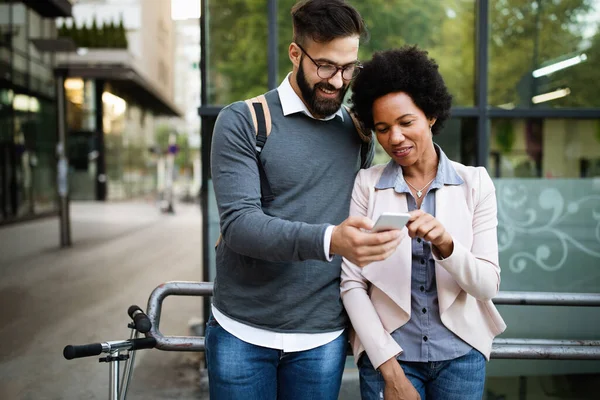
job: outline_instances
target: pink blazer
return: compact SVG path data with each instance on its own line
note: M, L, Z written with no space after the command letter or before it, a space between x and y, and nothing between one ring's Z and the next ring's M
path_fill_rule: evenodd
M452 161L453 166L465 184L444 186L436 192L436 217L454 239L454 252L446 259L435 258L435 269L441 319L445 326L489 359L493 338L505 330L506 325L491 300L498 292L500 281L500 270L498 258L496 202L495 189L486 169L470 167ZM372 263L361 269L344 258L342 265L341 296L353 326L350 337L356 362L365 350L375 368L403 351L391 336L392 332L409 321L411 310L411 239L407 234L395 252L386 260ZM394 189L375 190L375 186L384 170L385 165L379 165L366 170L361 170L355 180L350 211L350 215L366 216L374 220L383 212L407 212L406 195L397 193Z

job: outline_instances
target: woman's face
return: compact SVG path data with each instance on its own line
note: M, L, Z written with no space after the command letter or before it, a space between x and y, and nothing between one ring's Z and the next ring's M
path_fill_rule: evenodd
M373 105L373 114L374 124L377 140L390 157L398 164L404 167L416 165L431 157L436 158L430 127L435 122L435 118L428 119L419 107L415 105L411 97L403 92L395 92L376 99Z

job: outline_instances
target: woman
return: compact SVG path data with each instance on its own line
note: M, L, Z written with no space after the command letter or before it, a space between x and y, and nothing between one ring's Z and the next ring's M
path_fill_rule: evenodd
M353 84L352 102L355 113L365 126L374 131L380 144L392 159L387 165L379 165L360 172L355 181L350 214L375 220L383 212L409 212L411 217L404 230L406 234L396 251L386 260L372 263L363 268L344 260L341 286L342 298L354 329L351 339L360 374L362 399L390 399L465 400L482 398L485 378L485 364L490 354L493 338L507 328L491 300L498 292L500 280L497 243L497 216L495 191L492 181L484 168L469 167L449 160L439 146L434 143L432 135L439 133L450 114L451 97L434 61L425 52L413 46L378 53L367 63Z

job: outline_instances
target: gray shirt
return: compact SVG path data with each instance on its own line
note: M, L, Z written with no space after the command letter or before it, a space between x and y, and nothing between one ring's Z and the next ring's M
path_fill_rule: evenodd
M329 224L337 225L347 218L354 179L360 167L361 141L348 114L325 121L313 119L301 113L284 115L277 91L270 91L266 95L272 120L272 130L260 156L275 198L271 203L260 205L260 180L256 163L255 132L247 105L243 102L234 103L221 111L215 125L211 157L211 167L223 238L217 249L214 305L225 315L244 324L278 332L315 333L339 330L347 325L347 319L339 294L341 256L328 263L323 247L325 230Z
M440 318L435 271L435 262L432 256L431 243L415 237L412 242L411 305L411 318L407 323L392 333L392 336L404 351L396 358L403 361L420 362L439 361L457 358L467 353L473 348L444 326ZM439 146L435 145L439 158L437 175L426 193L420 208L425 212L435 216L435 201L436 191L445 185L460 185L464 183L452 166L448 159ZM412 211L418 209L416 203L403 176L401 167L395 168L386 168L375 188L380 189L393 187L397 193L406 193L408 210Z

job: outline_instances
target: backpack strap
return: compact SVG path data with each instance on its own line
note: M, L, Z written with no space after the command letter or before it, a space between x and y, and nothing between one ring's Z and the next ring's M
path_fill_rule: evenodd
M265 129L265 133L268 138L271 131L271 118L269 108L264 94L256 97L246 100L245 101L250 111L255 130L258 134L259 129L257 117L256 110L253 104L257 103L261 105L264 115Z
M256 136L256 152L257 164L259 171L261 187L261 203L273 201L274 197L262 163L259 156L271 131L271 127L272 123L270 113L266 99L264 94L250 99L245 100L250 112ZM215 244L215 249L223 239L221 233Z
M372 135L364 126L348 106L344 105L344 107L350 116L362 143L361 146L361 168L366 168L369 166L366 165L370 147L372 139Z
M270 113L266 99L264 95L261 95L245 101L249 108L255 128L256 136L256 152L257 164L260 176L261 192L261 203L265 204L272 201L274 197L271 187L265 172L263 164L260 159L260 155L270 133L272 123Z

